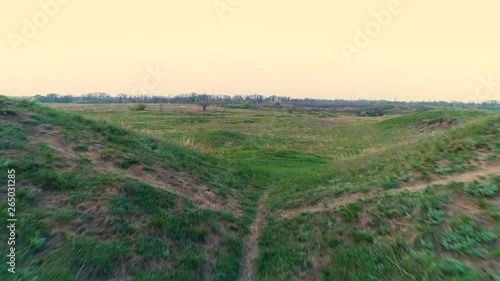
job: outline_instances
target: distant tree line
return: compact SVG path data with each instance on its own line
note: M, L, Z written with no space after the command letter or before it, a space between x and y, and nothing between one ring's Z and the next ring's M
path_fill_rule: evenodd
M138 95L134 95L120 94L114 97L106 93L98 92L100 93L91 93L79 96L65 95L61 95L54 93L43 95L37 95L31 98L39 102L46 103L87 103L91 104L104 103L166 103L193 104L208 103L218 105L246 105L250 106L255 105L269 104L286 105L297 107L304 107L328 109L345 108L357 108L378 107L380 108L398 106L413 108L438 107L468 108L472 108L492 110L500 110L500 102L493 100L480 103L447 102L445 101L431 101L407 102L403 101L371 100L354 100L334 99L336 100L306 98L302 99L293 98L282 96L265 96L257 94L244 96L240 95L228 96L230 95L213 95L192 93L172 96Z
M91 93L80 96L64 95L53 93L45 95L37 95L32 98L35 100L44 103L172 103L197 104L201 101L209 101L214 104L238 104L247 103L252 104L277 103L290 101L290 97L283 97L275 96L265 97L262 95L250 95L246 96L238 95L233 96L225 95L213 95L192 93L190 94L182 94L171 97L150 95L134 95L120 94L114 97L106 93Z

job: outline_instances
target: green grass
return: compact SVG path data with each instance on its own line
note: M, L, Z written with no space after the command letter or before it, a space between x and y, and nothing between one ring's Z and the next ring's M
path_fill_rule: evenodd
M0 120L0 133L4 137L0 141L0 150L17 149L21 149L25 147L25 143L27 139L27 135L22 129L22 128L15 124L7 122L3 120Z
M261 240L265 255L259 256L259 263L262 280L286 280L294 276L309 276L314 273L311 264L314 260L323 260L320 270L319 280L390 280L394 279L415 280L487 280L487 273L477 271L460 260L466 255L468 260L472 259L479 261L487 259L493 262L493 258L488 254L488 250L498 247L498 225L479 226L479 219L483 220L487 216L486 212L475 214L477 221L467 217L449 217L442 214L438 224L435 216L429 214L430 210L445 210L452 205L457 197L463 197L463 185L454 183L447 186L434 186L416 193L405 193L359 202L317 214L303 214L291 219L270 220ZM363 210L368 214L368 224L362 228L357 226L360 222L358 217L350 214L356 214ZM464 198L472 201L473 197Z
M210 179L212 188L226 189L231 192L252 189L250 171L239 171L238 167L171 143L166 143L104 123L97 123L78 116L61 113L29 103L10 103L18 112L26 112L32 122L18 122L14 120L2 120L0 135L2 141L0 166L2 170L15 168L18 181L18 219L17 277L7 274L5 263L0 266L0 280L13 280L19 277L29 280L74 280L77 275L84 280L106 280L122 272L127 272L127 278L140 279L146 275L153 280L199 280L206 275L212 280L233 280L239 270L242 245L240 237L246 230L244 222L251 217L237 218L219 215L209 209L199 209L191 202L178 196L113 172L95 171L91 160L82 156L65 155L52 148L48 143L29 141L27 136L48 126L54 131L59 131L66 142L74 142L83 139L90 139L100 146L117 144L128 157L122 160L130 165L142 164L146 167L167 159L175 160L180 171L196 175L200 182ZM90 149L88 145L74 145L70 148L77 153L87 153ZM5 221L7 214L3 204L1 218ZM2 252L6 252L5 244L1 245ZM137 261L142 266L140 271L136 266ZM109 187L116 191L108 194ZM247 215L251 216L251 204ZM211 267L209 261L216 261ZM240 180L247 180L244 185Z
M483 230L477 226L467 223L459 222L454 225L449 229L444 232L441 239L441 243L444 248L450 251L461 252L465 253L469 255L475 255L482 256L485 255L478 250L476 244L479 243L488 244L492 244L498 238L494 233L487 231Z
M481 197L482 196L487 197L491 197L495 196L498 192L498 186L493 183L488 183L477 181L473 181L475 182L470 183L465 189L466 192L477 197Z
M402 278L405 280L479 280L479 276L471 268L456 260L442 259L429 253L421 252L414 252L408 249L403 242L386 245L378 245L370 247L362 245L356 245L340 248L331 258L332 267L322 271L321 280L380 280L398 278Z
M500 116L493 112L466 110L432 110L412 113L399 109L382 118L358 118L341 111L288 110L280 106L258 108L242 105L204 114L193 106L165 105L162 113L152 105L142 111L130 111L127 105L57 105L58 109L42 107L30 102L0 98L0 111L8 115L0 120L0 170L15 167L19 181L19 275L22 280L74 280L77 275L83 280L129 279L134 280L237 280L240 274L245 239L257 211L257 203L264 191L269 195L263 203L263 229L257 245L256 273L259 280L431 280L486 280L495 274L499 242L498 175L469 182L430 187L415 193L406 192L348 203L323 212L304 214L286 219L279 216L281 210L305 207L353 193L369 194L376 189L392 192L404 186L477 169L479 161L495 162L500 151ZM144 178L156 177L178 189L185 184L194 185L193 193L210 192L222 206L234 199L242 216L223 210L216 211L202 208L189 200L142 181L141 172ZM454 128L422 128L423 122L432 123L437 120L454 120ZM0 280L19 280L4 274L7 264L0 264ZM58 137L58 143L68 144L66 149L55 149L50 137ZM5 203L2 207L1 220L6 220ZM475 266L487 260L486 269ZM36 140L41 134L46 141Z

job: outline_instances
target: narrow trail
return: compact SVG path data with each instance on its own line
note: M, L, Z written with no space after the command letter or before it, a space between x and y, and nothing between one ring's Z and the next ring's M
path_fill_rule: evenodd
M322 212L330 210L336 206L340 206L357 201L361 199L368 199L377 198L386 195L394 195L406 191L415 192L426 188L431 185L440 185L449 183L453 181L458 182L466 182L471 181L480 177L495 174L500 174L500 167L499 163L493 163L493 165L482 165L479 170L463 173L464 174L455 175L425 183L411 185L397 189L389 190L388 191L377 189L368 193L359 193L349 194L333 199L326 201L321 201L314 205L298 209L288 210L282 210L279 215L283 218L291 218L306 212L314 213L317 212Z
M258 241L265 223L266 214L265 211L264 204L267 200L268 196L268 191L265 191L258 201L257 206L257 211L256 216L249 228L250 228L250 235L246 237L244 241L243 256L241 264L242 264L242 268L240 276L238 280L241 281L251 281L256 280L256 268L255 261L257 257L258 251Z

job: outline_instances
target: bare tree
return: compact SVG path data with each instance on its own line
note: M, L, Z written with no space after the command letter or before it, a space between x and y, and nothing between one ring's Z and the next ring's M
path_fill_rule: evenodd
M208 107L212 104L211 100L209 96L205 94L206 95L200 95L199 98L198 107L199 105L202 109L204 114L206 113Z

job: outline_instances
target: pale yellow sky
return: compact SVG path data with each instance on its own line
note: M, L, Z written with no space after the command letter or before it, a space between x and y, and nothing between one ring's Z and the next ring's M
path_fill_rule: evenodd
M130 0L126 1L70 0L26 0L22 1L4 1L0 14L0 95L32 95L38 93L80 94L99 91L115 95L119 93L147 93L163 95L195 92L217 94L250 94L279 95L296 97L392 99L405 100L445 100L468 101L500 100L500 2L496 0L461 1L443 0L374 0L368 1L296 0L280 1L258 0Z

